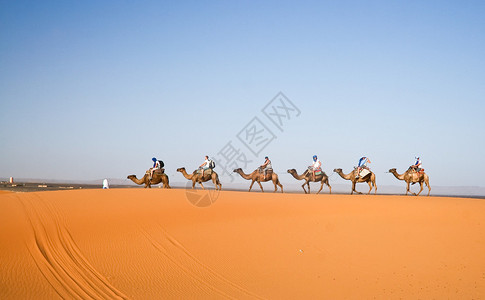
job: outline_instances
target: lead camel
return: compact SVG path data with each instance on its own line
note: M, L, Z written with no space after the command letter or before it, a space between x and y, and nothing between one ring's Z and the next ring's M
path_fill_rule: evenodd
M420 185L420 189L419 193L412 193L413 195L418 196L423 190L423 182L425 183L428 188L428 192L427 196L429 196L431 188L430 188L428 175L423 172L418 173L410 168L405 172L402 174L398 174L395 167L389 170L390 174L391 172L397 179L402 180L404 180L407 184L406 194L411 193L410 190L410 183L419 183Z

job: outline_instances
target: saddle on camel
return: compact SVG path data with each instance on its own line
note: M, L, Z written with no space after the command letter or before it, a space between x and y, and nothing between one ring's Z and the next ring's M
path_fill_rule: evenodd
M146 175L148 175L149 182L151 182L152 178L157 175L160 176L163 174L164 174L164 162L160 160L157 160L155 157L151 159L154 162L153 167L149 169L146 171Z
M305 175L309 173L313 174L313 170L314 171L314 175L316 176L322 174L322 172L323 172L321 168L312 169L312 167L307 167L309 168L305 171Z
M354 169L357 175L356 174L356 178L363 178L368 175L371 174L369 167L365 166L361 166L360 168L358 167L354 167ZM360 172L358 174L357 172L359 168L360 170Z
M268 181L272 179L273 173L273 169L271 168L263 169L265 168L259 167L258 170L260 176L260 180L263 181Z
M419 156L415 157L416 160L414 164L409 167L407 171L410 176L411 174L411 178L413 179L411 184L413 185L417 182L416 180L423 176L425 173L423 168L422 167L422 162Z
M418 177L424 174L425 174L424 169L422 168L420 168L415 165L411 165L408 169L407 171L414 177ZM417 183L418 182L412 182L411 185L413 185Z
M153 170L153 175L160 175L164 174L165 169L163 168L159 168L161 169L157 169ZM146 171L146 174L150 175L151 171L151 169L150 169Z
M213 172L213 168L204 169L200 168L199 168L194 171L195 174L202 174L202 173L205 175L203 176L207 175L211 175ZM204 172L202 172L203 170Z

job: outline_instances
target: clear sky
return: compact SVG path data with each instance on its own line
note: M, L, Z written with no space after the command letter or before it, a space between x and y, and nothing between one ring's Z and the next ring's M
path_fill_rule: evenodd
M202 163L204 154L215 156L230 142L251 161L246 169L254 169L269 155L277 172L284 173L289 168L303 169L310 164L312 155L318 154L327 173L339 167L348 173L362 155L370 157L379 184L398 184L395 178L383 172L394 166L403 172L420 155L432 185L484 185L485 104L485 1L479 1L161 1L0 1L0 177L88 180L106 178L124 178L129 174L142 175L150 165L153 156L164 160L172 181L184 181L175 168L184 166L192 170ZM237 136L255 116L275 136L257 156L246 149ZM281 131L261 111L281 91L301 112L287 120ZM215 171L223 172L220 163Z

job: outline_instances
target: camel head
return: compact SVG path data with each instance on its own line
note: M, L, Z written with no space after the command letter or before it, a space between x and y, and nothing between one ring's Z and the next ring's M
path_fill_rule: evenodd
M288 169L287 172L291 174L292 174L296 173L296 169Z
M391 168L393 169L389 169L390 174L391 173L396 172L396 168Z
M234 169L233 172L237 173L242 172L242 169L240 168L236 168L238 169Z
M182 172L186 170L184 169L186 168L183 167L179 168L176 170L178 172Z
M128 179L136 178L136 175L128 175L127 178Z
M334 169L333 172L338 172L336 173L341 172L342 172L342 169L338 168L336 169Z

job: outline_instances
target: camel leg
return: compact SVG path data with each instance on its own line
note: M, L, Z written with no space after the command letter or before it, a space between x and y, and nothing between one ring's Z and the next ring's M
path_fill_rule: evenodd
M330 186L328 178L327 178L325 182L326 182L326 186L327 185L329 189L329 193L331 194L331 186Z
M213 174L212 180L216 190L218 190L219 189L220 191L220 182L218 176L215 175L217 174Z
M272 176L272 180L275 187L274 193L275 192L277 192L277 186L280 186L282 190L282 186L279 182L279 178L276 176Z
M216 190L220 190L221 189L221 185L218 177L214 172L213 175L212 180Z
M419 182L420 186L420 191L415 195L418 196L419 196L420 192L421 193L423 189L423 182L421 181Z
M427 188L428 186L428 192L427 196L431 195L430 194L431 188L429 184L429 180L427 180L425 181Z
M356 183L358 182L353 182L352 189L353 187L353 192L357 193L358 194L363 194L360 192L356 191L355 186L356 188Z
M324 181L322 181L321 184L321 186L319 190L316 194L319 194L322 189L323 189Z
M306 182L302 185L303 191L304 189L305 194L307 194L307 192L305 188L305 186L307 183Z
M352 188L351 195L353 195L353 191L354 193L356 183L354 182L352 182Z
M257 181L257 183L258 183L260 187L262 192L264 192L263 188L260 181Z
M409 191L410 194L410 184L411 183L407 182L407 186L406 195L407 195Z
M192 189L195 189L195 183L196 183L194 179L192 186Z
M372 186L371 181L366 182L368 183L370 190L369 188L368 195L369 195L372 189Z
M417 196L417 194L409 190L409 191L412 195ZM408 186L409 188L409 184L408 182ZM411 183L411 182L410 181L410 183Z
M331 195L332 192L332 187L330 186L330 182L328 180L328 176L327 179L326 178L324 183L328 186L328 189Z
M202 182L198 182L202 188L204 191L205 189L203 185Z
M278 191L277 190L277 182L276 184L277 180L272 180L275 188L274 192Z
M375 181L374 179L373 184L375 191L375 195L377 191L377 186Z
M276 180L275 187L275 193L277 190L276 186L277 184L280 188L282 193L283 193L283 187L281 183L280 184L279 179L276 175L276 179L275 182Z
M280 187L282 194L283 192L283 187L281 183L280 183L278 179L277 185Z
M256 180L253 180L249 188L249 192L250 192L255 181Z

